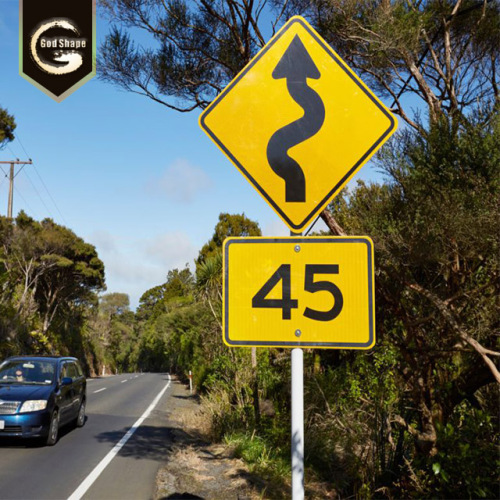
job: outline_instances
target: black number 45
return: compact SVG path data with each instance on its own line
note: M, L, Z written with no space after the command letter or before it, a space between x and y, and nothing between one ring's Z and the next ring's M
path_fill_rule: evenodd
M291 298L291 264L283 264L276 271L255 295L252 300L252 308L276 308L282 310L282 320L291 320L291 310L298 307L298 300ZM322 291L326 291L332 295L334 299L334 305L329 311L320 311L306 307L304 311L303 315L308 318L319 321L330 321L336 318L341 312L343 305L343 297L339 288L333 283L329 281L314 281L315 274L339 274L339 269L338 265L312 264L305 266L305 279L304 290L311 293ZM281 299L272 299L266 298L272 289L276 287L281 280L282 286Z

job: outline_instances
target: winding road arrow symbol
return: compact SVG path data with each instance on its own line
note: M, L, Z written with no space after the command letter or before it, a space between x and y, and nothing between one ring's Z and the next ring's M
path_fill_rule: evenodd
M272 74L273 79L286 78L287 88L290 95L304 110L304 115L299 119L285 126L274 133L268 143L267 150L267 159L272 170L285 181L285 192L286 202L306 202L305 179L304 172L299 164L288 155L288 150L314 136L322 127L325 116L325 110L323 102L318 94L307 83L307 78L319 79L321 75L298 35L296 35L276 66Z

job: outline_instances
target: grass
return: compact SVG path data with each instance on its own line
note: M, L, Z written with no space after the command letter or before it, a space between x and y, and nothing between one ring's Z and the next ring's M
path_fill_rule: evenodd
M225 444L231 447L235 456L245 461L250 471L263 479L269 484L265 494L271 498L289 498L291 466L290 461L284 458L282 451L269 445L263 438L254 434L251 435L239 432L226 435L224 439Z

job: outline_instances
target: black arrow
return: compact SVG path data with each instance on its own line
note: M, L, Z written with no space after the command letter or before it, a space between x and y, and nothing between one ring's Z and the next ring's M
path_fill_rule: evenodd
M318 79L321 74L297 34L285 52L272 73L274 79L286 78L288 92L291 96L304 110L304 115L299 119L289 124L275 132L269 141L267 148L267 157L269 164L274 172L285 181L286 202L305 202L305 178L303 170L297 162L287 154L289 149L315 135L322 127L325 116L325 108L320 96L311 88L307 84L307 78Z

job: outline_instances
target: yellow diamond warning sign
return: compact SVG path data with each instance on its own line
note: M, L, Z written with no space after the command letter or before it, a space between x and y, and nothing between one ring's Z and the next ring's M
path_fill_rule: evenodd
M293 17L286 24L235 78L201 115L200 124L203 129L260 193L292 230L297 231L306 227L374 153L378 150L397 128L397 122L391 113L347 65L302 17Z

